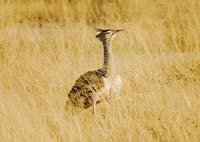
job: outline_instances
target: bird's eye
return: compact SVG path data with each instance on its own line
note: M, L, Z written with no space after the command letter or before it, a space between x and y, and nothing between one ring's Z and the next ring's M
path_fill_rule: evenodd
M111 34L111 31L107 31L107 34Z

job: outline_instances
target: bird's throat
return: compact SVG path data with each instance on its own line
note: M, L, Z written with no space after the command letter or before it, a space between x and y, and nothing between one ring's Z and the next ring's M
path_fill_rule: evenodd
M110 41L101 42L103 43L103 60L104 58L103 63L103 69L105 70L106 74L107 77L109 78L113 78L115 74L115 70L114 61L112 53L111 43Z

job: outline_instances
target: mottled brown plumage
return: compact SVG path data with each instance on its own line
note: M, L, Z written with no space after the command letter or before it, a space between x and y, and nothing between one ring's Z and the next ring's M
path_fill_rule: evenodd
M112 40L115 36L115 34L122 30L115 30L109 29L105 30L99 29L98 31L100 32L96 37L102 42L103 46L103 53L104 59L102 68L95 71L89 71L79 77L76 81L74 85L68 94L69 100L66 102L66 107L70 108L67 105L70 104L78 108L87 108L93 105L94 105L95 108L95 104L100 102L101 99L104 94L110 92L108 91L112 88L111 86L112 82L117 80L119 82L117 83L113 83L114 85L117 84L117 85L122 82L121 81L119 74L116 80L116 76L115 67L113 61L112 50L110 46Z
M97 93L104 87L104 82L103 78L105 77L105 71L104 71L100 69L96 71L89 71L82 75L76 80L75 84L72 88L68 95L68 96L75 106L80 107L87 108L93 105L94 103L94 101L98 101L98 96L94 95Z

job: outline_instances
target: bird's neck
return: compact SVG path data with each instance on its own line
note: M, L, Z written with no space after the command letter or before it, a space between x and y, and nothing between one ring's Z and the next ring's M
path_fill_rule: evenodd
M105 41L101 43L103 43L103 52L104 50L103 55L104 58L103 63L103 70L105 70L106 76L108 78L113 78L115 74L115 70L114 61L112 53L111 42L109 41Z

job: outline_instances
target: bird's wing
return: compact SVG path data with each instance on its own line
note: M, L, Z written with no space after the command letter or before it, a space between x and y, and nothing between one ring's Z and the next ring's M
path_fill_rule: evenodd
M68 95L72 102L74 102L74 104L80 105L85 107L93 105L92 104L93 98L94 98L96 93L101 90L104 86L104 82L102 73L97 70L98 71L89 71L79 77L76 81L74 85L70 91Z

